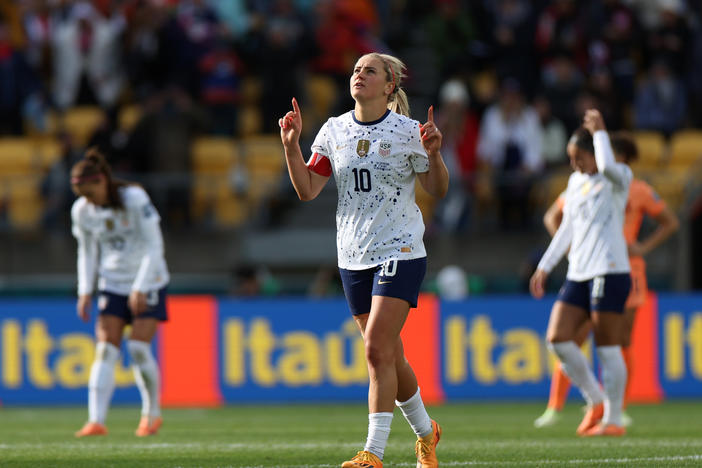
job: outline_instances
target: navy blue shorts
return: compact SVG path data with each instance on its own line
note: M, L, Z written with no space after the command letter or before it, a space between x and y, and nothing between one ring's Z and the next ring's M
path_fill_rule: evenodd
M352 315L368 314L371 309L372 296L381 296L399 298L407 301L412 309L416 307L420 288L426 272L427 259L424 257L410 260L389 260L384 263L373 268L362 270L350 270L339 268L344 291Z
M123 319L127 323L131 323L136 318L154 318L160 321L168 321L166 306L166 287L156 291L150 291L146 293L147 299L147 310L135 318L128 306L128 296L113 293L105 291L100 291L98 295L98 308L100 314L114 315Z
M623 313L625 305L631 286L631 278L629 273L623 273L619 274L609 274L581 282L566 280L559 292L558 296L558 300L585 309L588 313L594 311L618 312Z

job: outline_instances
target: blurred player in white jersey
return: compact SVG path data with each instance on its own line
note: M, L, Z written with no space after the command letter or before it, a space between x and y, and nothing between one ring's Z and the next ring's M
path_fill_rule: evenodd
M138 185L113 179L109 165L97 150L92 149L71 169L71 185L78 198L72 206L72 231L78 242L77 268L78 272L78 292L77 313L82 320L88 321L97 278L98 314L96 325L97 346L89 382L89 420L75 435L78 437L108 434L105 421L114 388L114 370L120 356L120 346L125 326L131 323L131 330L127 345L136 381L142 400L141 418L136 433L137 437L156 434L162 423L159 400L159 369L152 352L150 344L160 321L167 320L165 289L170 278L164 257L164 249L159 216L143 188Z
M642 180L634 178L630 185L624 222L624 235L627 242L631 272L632 286L625 305L625 326L623 331L622 346L628 377L624 401L625 409L635 356L630 345L634 319L637 309L644 304L648 291L645 270L646 266L644 256L653 250L673 234L679 228L679 222L675 214L655 192L653 188ZM546 411L533 424L538 428L554 425L560 418L559 414L565 403L570 387L570 380L562 371L559 364L553 370L549 399ZM624 132L614 132L610 137L616 161L629 165L638 158L638 149L634 140ZM561 223L563 215L564 195L562 194L549 208L544 216L544 223L549 233L553 236ZM658 224L657 229L639 241L639 231L645 214L649 216ZM592 326L589 321L583 324L574 337L575 344L581 346L589 336ZM622 420L623 426L629 426L633 420L623 411Z
M428 120L424 125L410 118L406 93L400 87L406 66L398 59L384 54L372 53L361 57L356 63L350 79L350 92L355 102L354 110L328 120L320 130L312 146L312 157L305 164L299 144L302 122L301 112L295 98L292 103L293 109L279 120L290 178L300 199L306 201L316 198L333 173L337 183L338 201L336 217L338 263L348 304L364 338L370 379L369 394L369 430L364 450L342 464L342 468L380 468L391 425L394 406L398 406L418 437L415 447L418 467L438 467L435 450L442 430L426 413L413 370L405 358L400 333L411 308L416 307L419 290L426 270L426 253L423 243L424 228L421 213L415 202L415 178L433 196L444 197L448 188L448 173L439 150L442 137L433 120L433 107L428 110Z
M632 173L626 164L616 162L601 114L596 110L587 110L582 127L578 129L569 142L567 149L574 172L569 179L565 195L563 220L530 281L530 289L534 297L541 298L548 275L568 250L569 265L566 280L552 309L547 332L549 348L557 355L566 373L583 394L588 404L588 410L576 433L582 436L619 436L625 433L621 418L621 413L627 375L621 349L625 321L624 316L625 303L631 287L630 268L626 243L623 232L625 210ZM592 321L597 354L602 366L603 392L578 345L574 342L579 328L588 320Z

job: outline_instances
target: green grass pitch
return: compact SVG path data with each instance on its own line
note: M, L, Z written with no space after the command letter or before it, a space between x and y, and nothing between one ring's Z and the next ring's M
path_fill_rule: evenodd
M109 436L77 439L72 435L83 423L87 414L85 407L58 407L0 408L0 467L285 467L335 467L361 449L365 440L367 421L366 406L355 403L320 405L267 405L231 406L215 409L168 409L164 411L164 425L158 435L140 439L133 435L140 414L136 406L114 406L108 416ZM630 407L628 412L635 420L626 437L586 439L575 436L574 431L582 415L581 407L569 402L558 425L544 429L533 429L532 422L543 410L543 403L480 403L448 404L429 408L430 414L442 424L445 431L438 449L440 466L528 467L593 466L619 467L702 466L702 401L688 401ZM385 455L385 467L415 467L413 434L399 411L395 411L392 431Z

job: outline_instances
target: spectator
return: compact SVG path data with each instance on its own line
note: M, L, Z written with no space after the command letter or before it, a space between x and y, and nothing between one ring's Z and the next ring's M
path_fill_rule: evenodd
M554 116L563 122L569 133L579 126L581 114L577 114L573 104L583 85L582 75L571 58L565 51L560 51L548 65L542 68L541 93L549 102Z
M691 40L691 32L684 15L685 7L682 0L659 0L659 24L646 34L646 44L647 50L644 57L651 59L664 58L675 74L681 77L688 64ZM646 61L643 66L650 65L650 61Z
M587 60L584 24L580 15L579 2L572 0L553 0L548 7L541 12L538 19L535 37L535 46L541 57L543 63L547 63L554 55L566 52L578 66L583 70Z
M151 179L153 189L152 193L154 202L166 221L172 225L183 227L190 227L190 193L189 174L191 170L190 161L190 149L193 138L207 127L206 119L200 110L184 90L172 86L161 93L152 97L147 103L144 113L131 134L124 154L129 156L130 160L123 162L138 171L159 173L159 179Z
M469 94L464 83L458 79L452 79L443 84L440 90L439 99L440 104L436 118L437 126L442 129L443 136L441 152L448 169L450 178L449 191L444 199L440 200L436 210L436 217L439 227L448 231L455 232L465 229L467 224L471 209L473 185L476 167L476 148L479 126L478 118L470 108Z
M492 50L491 57L500 76L514 76L529 91L533 91L535 81L539 77L534 72L534 52L533 41L535 25L531 3L525 0L496 0L490 7L492 27L488 28L488 41Z
M23 53L12 44L10 37L10 30L4 16L0 15L0 134L7 134L20 135L24 131L23 122L20 116L26 111L31 110L31 105L41 102L41 83L26 61Z
M585 22L588 37L589 67L600 70L607 66L611 71L613 85L618 95L628 100L632 100L636 67L634 58L640 51L641 35L640 26L634 11L621 0L603 0L588 3L589 10ZM609 117L605 116L606 121L610 123Z
M498 101L487 109L481 122L478 146L478 156L491 173L498 197L500 222L502 228L525 228L530 218L528 199L533 177L541 172L543 166L541 134L541 126L536 111L526 103L521 86L514 78L507 78L502 83Z
M270 10L267 14L262 33L262 44L261 57L265 57L260 63L260 69L262 76L264 93L262 101L263 115L263 132L272 132L277 130L277 117L287 111L290 97L300 94L301 84L300 80L301 64L309 57L311 42L308 26L303 18L297 13L291 0L275 0ZM281 70L285 72L281 77Z
M546 169L553 169L567 167L568 160L564 150L567 143L567 132L565 127L561 121L552 114L549 101L542 96L538 96L534 101L533 106L539 117L542 131L541 135L543 159ZM526 278L530 278L532 271Z
M108 10L95 8L89 3L82 1L73 4L52 17L53 78L53 95L55 103L59 109L64 110L78 103L93 104L97 103L104 108L114 107L122 91L124 83L124 72L121 60L121 39L127 22L115 6Z
M233 136L237 127L237 106L240 101L240 85L243 68L242 63L227 42L219 40L211 51L203 56L199 64L201 81L200 88L200 97L203 104L208 110L211 122L210 133L228 136Z
M687 103L686 98L686 91L682 82L674 75L665 60L659 59L654 62L645 78L637 88L635 100L635 127L642 129L659 131L669 136L675 131L683 126L686 114Z
M466 9L462 8L458 0L438 0L424 23L424 29L438 59L440 69L443 75L457 72L456 68L463 66L469 59L469 45L475 34L475 30L471 18Z
M168 33L167 26L170 19L167 6L148 1L138 3L132 15L125 43L125 52L127 71L134 96L137 100L144 100L165 87L169 79L170 61L175 53L168 50Z

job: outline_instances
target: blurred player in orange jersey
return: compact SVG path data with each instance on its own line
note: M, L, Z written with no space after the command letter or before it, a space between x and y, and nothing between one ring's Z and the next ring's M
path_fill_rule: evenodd
M629 377L632 371L632 358L629 346L636 310L644 303L648 291L645 270L644 256L653 250L675 232L680 225L676 216L658 196L652 187L642 180L634 179L630 186L624 221L624 235L627 242L631 269L632 286L625 307L625 325L622 349ZM557 361L552 377L549 399L546 411L534 421L534 426L538 428L554 425L560 418L560 413L566 400L570 386L570 381L563 371L560 362ZM610 139L617 161L630 164L638 158L638 150L633 140L623 132L615 132ZM564 199L561 195L549 208L544 216L544 225L552 237L561 223L563 213ZM643 240L639 241L638 236L644 215L650 215L658 224L657 229ZM592 322L586 322L578 331L575 341L578 345L582 346L592 329ZM622 422L626 427L633 422L627 414L622 413ZM625 395L629 393L630 377Z

